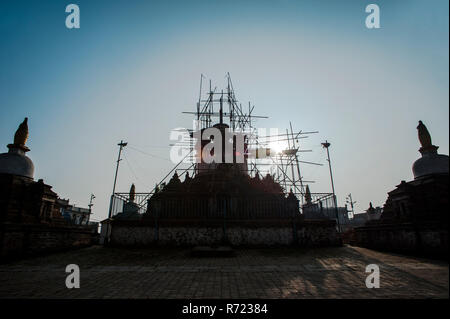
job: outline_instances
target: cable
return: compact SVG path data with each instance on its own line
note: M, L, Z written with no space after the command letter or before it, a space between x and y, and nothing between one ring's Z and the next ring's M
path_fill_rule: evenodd
M126 156L125 157L125 153L123 157L124 158L127 164L127 165L135 178L137 179L135 180L140 180L135 173L128 160Z
M130 163L124 153L123 159L124 158L127 164L127 165L132 173L132 174L135 178L141 185L142 183L145 188L150 188L148 184L142 181L136 174Z
M132 146L128 145L128 148L132 149L143 154L151 157L160 159L168 161L170 161L170 159L169 159L155 155L151 154L136 148Z

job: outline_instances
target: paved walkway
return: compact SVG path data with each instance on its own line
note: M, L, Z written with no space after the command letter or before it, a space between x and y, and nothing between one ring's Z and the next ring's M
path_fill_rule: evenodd
M447 262L436 261L377 252L366 249L354 247L326 248L310 250L301 250L292 248L270 249L237 249L235 257L190 257L188 249L142 249L106 248L96 246L75 251L28 259L0 265L0 298L221 298L449 298L449 266ZM366 276L365 269L368 264L377 264L380 268L380 289L367 289L365 283ZM65 267L69 264L77 264L80 268L80 289L68 289L65 285L66 274Z

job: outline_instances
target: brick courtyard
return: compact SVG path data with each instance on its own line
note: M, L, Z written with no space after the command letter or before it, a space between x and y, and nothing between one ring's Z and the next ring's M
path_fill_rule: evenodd
M0 265L0 298L449 298L449 267L447 262L423 259L373 251L355 247L328 248L308 250L290 248L272 249L237 249L235 257L190 257L188 249L139 249L105 248L97 246L79 250L28 259ZM65 285L65 267L69 264L79 264L81 275L81 289L67 289ZM365 285L365 267L369 264L378 264L380 268L380 289L368 289Z

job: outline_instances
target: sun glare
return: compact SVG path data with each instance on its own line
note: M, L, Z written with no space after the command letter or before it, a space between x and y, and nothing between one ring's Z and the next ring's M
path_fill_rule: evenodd
M282 152L286 147L283 143L277 142L273 142L269 144L269 148L273 151L278 154Z

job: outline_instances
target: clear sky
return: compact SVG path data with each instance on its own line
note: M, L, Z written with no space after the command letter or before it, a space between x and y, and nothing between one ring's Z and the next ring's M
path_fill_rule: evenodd
M377 207L385 202L388 192L403 180L412 180L411 164L420 156L416 127L419 119L426 124L440 153L448 154L449 144L449 25L447 0L331 1L254 1L250 0L206 1L98 1L43 1L1 0L0 6L0 147L5 151L23 117L29 117L29 156L35 163L35 179L42 178L63 198L68 198L78 206L86 207L91 193L96 194L93 219L100 220L107 216L109 197L111 193L119 141L124 138L128 143L119 173L117 191L128 191L131 183L135 183L138 192L147 192L174 166L169 160L169 132L176 127L191 127L191 117L180 113L195 110L201 72L219 87L226 84L225 75L230 71L238 100L253 102L256 113L271 117L259 122L259 126L285 129L291 120L295 130L316 130L320 132L302 141L303 147L314 151L302 154L302 159L326 164L326 154L319 144L326 139L332 143L330 149L339 204L343 204L349 192L357 202L357 211L366 210L371 200ZM317 181L311 185L311 192L327 192L331 190L327 166L303 166L305 179ZM81 29L65 28L65 6L70 3L78 3L81 13ZM365 28L365 7L370 3L377 3L381 10L381 29Z

